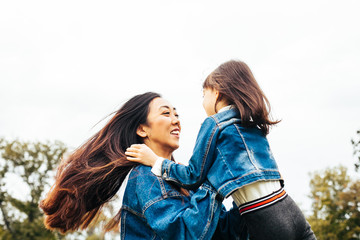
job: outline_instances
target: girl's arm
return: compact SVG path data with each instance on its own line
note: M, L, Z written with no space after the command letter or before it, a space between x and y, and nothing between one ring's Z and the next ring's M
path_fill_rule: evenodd
M160 160L161 168L161 175L163 179L174 182L183 187L189 189L196 189L203 183L210 168L214 160L215 146L218 133L219 133L219 129L214 119L208 116L203 123L199 132L191 158L190 158L188 166L180 165L168 159ZM149 148L143 144L136 144L138 145L133 145L126 150L127 160L134 161L153 167L156 161L159 157Z

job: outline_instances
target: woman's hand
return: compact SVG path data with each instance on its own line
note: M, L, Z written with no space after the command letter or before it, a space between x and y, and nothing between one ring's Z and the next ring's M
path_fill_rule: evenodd
M158 158L159 158L147 145L143 144L134 144L127 148L125 153L127 156L127 160L140 163L144 165L150 166L153 167L153 166Z

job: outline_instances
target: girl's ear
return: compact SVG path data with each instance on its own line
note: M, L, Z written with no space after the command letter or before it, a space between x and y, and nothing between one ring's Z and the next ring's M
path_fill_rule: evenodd
M220 94L220 92L216 90L214 90L216 99L216 102L218 102L222 100L222 94Z
M147 137L147 133L144 125L140 124L138 127L136 132L138 136L142 137L143 138Z

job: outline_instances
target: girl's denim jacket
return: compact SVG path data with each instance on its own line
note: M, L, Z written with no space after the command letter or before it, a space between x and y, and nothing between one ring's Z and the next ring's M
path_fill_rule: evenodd
M178 187L167 182L152 173L150 167L139 165L131 171L122 201L120 227L120 239L149 239L156 240L161 239L182 240L197 239L247 239L247 230L243 219L236 208L227 212L219 200L218 195L211 185L205 183L194 193L190 192L190 196L186 196L180 193Z
M180 165L166 159L162 162L162 178L168 181L172 181L181 186L187 189L195 189L201 185L205 180L209 181L222 197L228 197L233 191L251 183L262 180L279 180L283 183L276 163L270 149L269 144L266 138L259 128L255 127L242 127L240 117L238 110L234 109L230 109L206 118L202 125L198 135L193 153L188 166Z

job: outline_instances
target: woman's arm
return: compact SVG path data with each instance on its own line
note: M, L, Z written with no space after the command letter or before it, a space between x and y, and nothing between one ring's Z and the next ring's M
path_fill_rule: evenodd
M237 211L226 212L221 203L221 200L215 190L210 184L206 182L195 192L189 196L182 194L175 188L167 182L151 173L150 168L140 165L134 169L129 178L126 189L123 202L124 206L132 212L144 219L154 232L163 239L179 240L192 239L211 239L216 229L218 234L224 234L224 236L232 236L228 239L234 239L239 233L236 228L240 226L244 220L242 219ZM124 223L131 224L129 221L123 220Z
M147 207L144 213L147 222L154 231L163 239L175 240L196 239L211 239L218 223L221 209L221 203L216 198L216 193L208 189L201 187L191 198L184 196L170 196L167 198L155 201Z
M237 239L246 240L247 230L243 219L236 208L226 211L222 204L216 197L217 194L209 187L203 185L191 197L188 201L178 197L170 197L160 201L156 201L147 208L145 212L145 216L152 229L163 239L179 240L192 239Z

